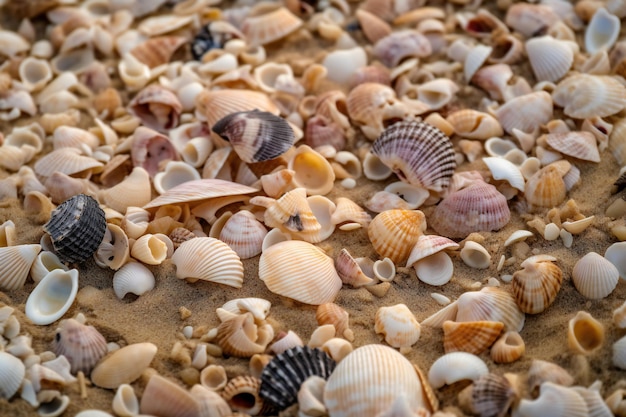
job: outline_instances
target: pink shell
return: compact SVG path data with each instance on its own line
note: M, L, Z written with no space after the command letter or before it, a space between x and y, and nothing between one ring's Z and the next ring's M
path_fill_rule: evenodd
M396 67L403 59L411 57L426 57L432 54L432 49L429 39L416 30L400 30L392 33L376 42L373 51L375 56L385 65L390 68Z
M161 131L166 131L177 126L182 109L182 105L176 94L157 84L151 84L138 93L129 104L129 110L142 121L145 126Z
M159 170L159 166L162 165L162 161L180 160L174 146L166 136L146 127L140 126L135 131L131 151L131 156L134 167L140 166L146 170L152 178Z

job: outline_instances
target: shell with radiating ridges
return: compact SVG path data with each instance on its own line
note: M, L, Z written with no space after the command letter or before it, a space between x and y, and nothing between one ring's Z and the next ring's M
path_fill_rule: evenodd
M176 265L176 276L181 279L192 278L204 280L228 285L237 288L241 288L243 281L243 265L238 255L225 243L217 239L209 237L199 237L182 242L171 258L173 264Z
M0 398L9 399L17 392L21 385L25 374L25 367L22 361L19 358L1 350L0 355L0 380Z
M520 417L553 416L584 417L589 415L586 403L580 394L570 388L561 386L550 382L546 382L541 384L539 397L534 400L522 399L517 408L515 414Z
M588 299L599 299L604 298L611 294L617 285L620 275L618 269L606 258L594 252L589 252L578 260L574 266L572 272L572 280L578 292Z
M556 39L550 36L542 36L533 38L527 41L525 45L529 60L537 81L546 81L555 82L562 78L569 70L574 60L574 51L572 45L567 41Z
M272 292L307 304L318 305L329 302L333 302L342 286L342 282L335 269L332 258L328 257L322 250L309 243L301 241L285 241L273 245L264 250L259 261L259 277ZM307 271L316 270L315 278L313 280Z
M278 7L274 10L263 14L246 17L242 23L241 30L249 42L251 46L260 45L264 45L278 40L290 34L302 26L303 21L293 14L285 7Z
M504 326L502 322L484 321L460 322L446 321L443 323L444 339L444 349L446 353L458 351L466 352L478 355L491 346L496 340L500 334Z
M546 135L546 141L552 148L566 155L574 157L579 159L598 163L601 161L595 136L591 132L581 131L571 131L573 132L551 133Z
M142 415L165 415L196 416L201 415L201 406L199 401L185 389L173 382L157 374L153 374L148 381L141 397L140 406L140 411Z
M335 261L337 272L343 283L356 287L372 284L375 282L373 278L365 274L358 262L354 259L347 249L343 248L340 252Z
M39 178L43 181L55 172L60 172L64 174L71 175L83 174L90 171L95 172L101 171L103 167L102 163L90 157L82 155L80 150L75 148L59 148L39 158L33 167L35 172Z
M570 117L578 119L583 119L596 116L601 117L609 116L617 113L626 107L626 87L621 84L618 80L610 76L583 74L576 74L566 78L559 83L551 94L555 104L562 107L565 114Z
M216 179L200 179L202 180L189 181L170 189L145 205L143 209L154 208L169 204L192 203L213 198L240 195L253 193L258 191L257 189L240 184L224 180Z
M435 235L421 235L413 247L409 256L406 266L408 267L412 266L417 262L444 249L457 249L460 245L446 237Z
M313 235L320 231L322 227L313 213L306 196L306 190L303 188L298 188L289 191L277 200L269 199L262 199L262 197L253 197L250 203L266 206L264 217L264 222L267 227L275 227L285 232L298 233L308 235Z
M330 324L335 327L337 335L350 341L354 341L354 335L349 326L349 313L337 304L333 303L325 303L320 305L319 305L316 311L316 320L319 326Z
M512 98L495 110L494 114L505 131L512 135L515 128L526 133L533 132L542 125L545 124L553 118L553 99L546 91L538 91Z
M377 156L399 176L401 180L436 191L441 191L447 187L456 166L454 153L450 139L437 128L426 123L414 121L403 121L388 127L374 143L370 151Z
M53 345L54 352L58 355L63 355L67 358L71 365L71 373L76 374L79 370L88 375L97 362L107 353L107 343L105 339L102 335L95 327L83 324L74 319L67 319L62 321L60 326L56 332Z
M261 253L263 240L267 233L266 228L256 218L251 212L243 210L232 215L225 223L218 238L227 244L238 254L241 259L247 259L255 256Z
M187 39L181 36L160 36L151 38L133 47L129 52L133 55L140 61L151 69L167 63L169 62L171 57L177 49L187 42Z
M516 391L507 378L493 373L489 373L480 377L459 394L459 405L464 406L475 415L497 417L504 417L513 403L517 398Z
M523 269L515 272L511 283L513 292L518 305L523 312L530 314L534 314L541 313L551 305L555 299L561 287L563 277L563 273L561 269L550 261L556 261L556 258L541 259L541 258L532 257L525 260L521 265Z
M247 312L225 321L221 323L217 329L216 341L222 349L224 354L239 357L247 358L265 351L267 344L272 340L265 340L256 324L252 313Z
M414 315L405 304L398 304L393 306L381 307L377 310L375 317L375 325L374 330L378 333L383 334L385 340L391 347L400 348L401 353L405 350L410 350L411 346L418 341L421 333L421 327Z
M565 200L566 194L566 187L558 168L552 164L545 166L528 179L525 188L525 196L528 203L533 207L551 208L558 205Z
M515 331L509 331L502 334L499 339L495 342L491 348L490 355L492 359L495 363L510 363L515 361L521 357L525 352L525 344L519 333Z
M241 412L250 415L266 415L273 414L273 404L266 402L260 397L259 392L261 384L261 380L252 376L244 375L240 375L231 379L221 392L221 396L225 399L230 406L232 410Z
M487 375L489 371L484 361L476 355L466 352L451 352L439 357L431 366L428 373L428 380L434 389L440 388L447 384L450 385L456 382L464 380L476 380L482 376Z
M91 372L91 380L94 385L104 388L113 389L124 383L130 383L140 377L143 372L147 368L157 352L157 348L154 344L145 342L128 345L115 351L101 360Z
M404 263L416 243L426 227L425 215L420 210L387 210L378 214L371 222L368 228L368 235L375 251L383 258L388 257L396 264Z
M155 285L155 279L154 275L149 269L139 262L129 262L124 265L114 273L112 283L115 294L120 299L122 299L129 293L139 296L153 289Z
M4 291L11 291L22 287L27 279L29 272L36 258L41 250L40 244L30 244L28 245L9 246L0 248L0 289Z

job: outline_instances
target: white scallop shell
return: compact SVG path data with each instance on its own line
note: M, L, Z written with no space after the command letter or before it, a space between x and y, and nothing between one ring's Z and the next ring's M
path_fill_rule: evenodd
M456 382L464 380L476 380L482 376L487 375L489 371L485 362L476 355L465 352L452 352L439 357L432 365L428 374L428 380L431 386L435 389L440 388L447 384L450 385Z
M577 290L585 297L589 299L599 299L604 298L611 294L617 285L619 278L619 271L608 259L594 252L589 252L577 261L572 270L572 280Z
M267 232L266 228L256 218L250 211L242 210L232 215L225 223L219 234L219 239L229 245L237 254L242 259L247 259L259 255L262 250L262 244Z
M21 385L25 374L25 367L22 361L9 353L2 351L0 354L0 398L9 399L17 392Z
M559 416L578 417L589 416L587 406L582 396L572 389L549 382L544 382L540 387L540 394L538 398L534 400L522 399L513 415L517 417L530 417Z
M618 112L626 106L626 88L618 81L614 78L609 76L585 74L576 74L563 79L557 86L552 93L552 98L555 104L562 107L565 114L570 117L578 119L583 119L596 116L601 117L609 116Z
M34 261L41 250L40 244L30 244L28 245L20 245L16 246L0 247L0 289L7 291L14 290L20 288L24 285Z
M40 325L44 325L52 323L62 317L70 308L75 298L78 291L78 270L74 269L67 271L60 269L55 269L42 278L40 282L31 293L26 301L25 310L26 316L34 323Z
M401 353L403 348L408 349L420 339L421 327L414 315L405 304L398 304L393 306L381 307L377 310L375 317L375 328L376 333L382 333L386 341L390 346L401 349Z
M152 272L146 267L140 263L136 262L128 262L113 274L113 288L116 295L119 299L123 299L127 293L131 293L139 296L153 289L155 284L155 278Z
M540 126L551 120L553 116L553 98L546 91L537 91L510 99L504 104L495 110L495 115L505 131L511 134L515 128L527 133L532 132Z
M477 71L484 64L491 54L494 49L490 46L479 44L470 49L467 54L464 61L464 73L465 79L468 83Z
M537 81L548 81L555 82L562 78L569 70L574 60L574 51L569 41L564 41L556 39L550 36L542 36L529 39L526 43L526 50L529 60Z
M609 12L603 7L597 9L585 30L585 50L591 54L603 50L610 50L620 34L621 25L620 18Z
M495 157L484 157L482 159L491 172L493 178L497 180L505 180L513 187L523 192L525 185L525 181L520 169L511 162L503 158Z

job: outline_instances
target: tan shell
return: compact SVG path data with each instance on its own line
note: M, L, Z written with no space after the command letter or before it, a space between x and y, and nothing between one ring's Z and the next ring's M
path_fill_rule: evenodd
M431 235L421 235L413 247L406 265L408 267L412 266L417 262L444 249L455 249L459 247L459 244L443 236Z
M541 169L531 177L528 180L525 187L525 196L528 203L533 207L550 208L558 205L565 200L566 194L566 187L558 168L553 165L548 165Z
M322 226L317 220L311 209L306 197L306 190L303 188L297 188L284 194L280 199L276 200L259 197L254 197L249 201L253 204L257 204L265 206L264 221L267 227L277 227L283 231L295 234L311 236L316 234L321 230Z
M91 380L95 385L103 388L114 389L120 385L126 383L130 383L139 378L157 353L157 347L151 343L136 343L124 347L114 352L100 361L91 373Z
M306 145L300 145L297 149L293 157L288 164L288 169L295 171L292 181L296 186L305 188L308 195L324 195L330 192L334 186L335 174L333 169L329 162L321 155Z
M125 213L128 207L140 207L150 202L151 194L151 187L149 174L146 170L140 167L135 167L131 173L120 183L110 188L100 191L100 200L113 209L121 213Z
M446 353L458 351L463 351L478 355L491 346L496 340L502 331L504 324L500 322L485 321L465 322L444 321L443 325L444 337L444 349Z
M107 223L107 228L102 242L97 249L94 258L95 262L101 267L108 267L114 270L117 270L129 260L130 254L128 237L121 227L111 223Z
M354 341L354 336L353 332L350 328L348 319L349 317L349 313L335 303L326 303L319 305L316 311L316 320L319 326L330 324L334 326L336 330L336 334L350 341Z
M61 148L51 152L37 160L34 166L35 172L38 176L43 181L55 172L60 172L64 174L75 176L83 176L91 172L97 173L102 170L103 164L93 158L81 155L81 151L74 148Z
M284 7L277 7L276 9L264 14L249 16L243 21L241 29L245 36L252 46L257 45L264 45L280 39L288 35L298 29L304 22Z
M501 417L505 416L512 405L517 399L518 395L515 388L509 381L506 374L502 376L492 373L480 377L476 380L468 387L459 393L458 400L460 406L475 415Z
M546 141L552 148L566 155L574 157L579 159L598 163L600 161L600 157L595 137L592 133L583 131L573 131L575 132L557 133L551 133L546 135Z
M151 69L159 66L168 63L175 51L187 41L186 38L179 36L163 36L151 38L140 44L132 48L129 52L135 56L140 61Z
M568 346L576 353L587 355L591 354L603 346L605 337L604 326L587 312L583 311L579 311L574 318L569 321L567 334L568 342Z
M271 412L273 407L268 401L267 403L259 396L259 389L261 384L261 380L257 378L245 375L240 375L230 380L221 393L222 398L224 398L229 405L234 411L238 411L250 415L266 415Z
M552 93L552 97L555 104L563 107L563 111L567 116L579 119L583 119L596 116L601 117L609 116L618 112L626 106L626 88L617 80L609 76L585 74L577 74L566 78L559 83Z
M512 331L508 331L501 335L499 339L495 342L491 348L490 354L492 359L495 363L510 363L515 361L525 354L525 344L518 332Z
M130 253L132 257L148 265L160 265L167 257L168 249L166 243L154 234L145 234L138 239L133 245Z
M363 9L358 9L355 14L356 17L363 31L366 38L373 44L379 40L387 36L391 33L391 28L389 24L379 17Z
M177 384L157 374L155 374L150 377L141 397L140 408L141 414L150 415L176 415L185 416L200 415L200 404L189 392L181 387Z
M499 122L494 117L489 114L470 109L464 109L452 113L447 116L446 120L453 126L455 134L464 138L485 140L495 136L502 136L504 132Z
M331 217L331 222L336 225L339 225L343 223L357 223L364 227L367 227L371 221L371 216L361 207L356 203L350 199L345 197L338 197L336 200L336 208Z
M521 265L523 269L515 272L511 283L514 296L520 309L526 313L533 314L541 313L550 306L555 299L561 287L563 276L562 270L556 265L549 261L556 261L556 258L551 258L545 259L532 257L525 260Z
M228 181L217 179L200 179L202 180L189 181L166 191L158 197L143 206L144 209L154 208L169 204L194 203L204 200L215 199L219 197L238 196L252 193L257 191L257 189ZM213 204L216 200L210 200ZM194 208L199 209L200 205Z
M414 315L405 304L397 304L397 305L379 308L376 313L375 318L375 332L383 334L386 342L393 347L400 348L401 353L406 349L410 349L412 345L418 341L421 333L421 327Z
M616 287L620 276L618 269L606 258L594 252L589 252L578 260L574 266L572 272L572 280L578 292L588 299L601 299L610 295Z
M388 257L396 264L404 263L409 256L411 250L426 227L426 223L424 215L420 210L387 210L379 214L373 219L368 228L368 235L376 252L382 257Z
M267 231L251 212L243 210L236 213L227 220L222 229L219 235L219 239L229 245L238 255L242 259L247 259L260 254L262 249L262 243Z
M227 355L246 358L256 354L264 353L267 343L271 340L264 340L259 333L259 329L255 323L253 313L245 313L221 323L217 330L216 341L222 349L223 353Z

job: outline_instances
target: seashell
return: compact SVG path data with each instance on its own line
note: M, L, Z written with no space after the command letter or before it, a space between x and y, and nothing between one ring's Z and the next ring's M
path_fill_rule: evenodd
M589 415L586 404L581 395L571 388L565 387L550 382L546 382L541 385L539 397L533 400L522 399L516 409L516 415L522 417L528 417L548 415L555 416L565 416L580 417Z
M221 394L222 398L224 398L232 410L242 412L249 415L264 415L271 414L273 408L270 404L266 404L264 400L259 395L259 390L261 383L259 379L249 376L241 375L231 379L225 387Z
M506 225L510 219L510 213L507 203L506 197L499 193L495 187L479 180L460 190L451 193L437 205L430 220L430 224L440 235L452 238L463 238L473 232L498 230Z
M327 198L319 195L314 195L306 198L313 214L321 226L319 231L315 234L308 234L302 237L305 240L314 243L322 241L331 236L335 229L335 225L331 221L331 216L336 208L335 204Z
M497 120L492 116L486 113L479 112L471 109L463 109L452 113L447 116L446 121L450 123L454 129L454 133L464 138L484 140L496 136L502 136L503 132L502 128Z
M0 247L0 266L1 264L0 274L1 278L0 283L0 289L7 291L15 290L21 288L24 284L29 274L30 269L41 250L41 246L37 244L30 244L26 245L21 245Z
M190 24L193 20L191 16L162 15L160 16L155 16L143 19L137 28L142 34L149 37L153 37L174 31L182 28Z
M140 263L136 262L128 262L113 274L113 289L117 297L121 300L129 293L139 296L153 289L155 285L155 278L151 271Z
M593 54L599 51L611 49L615 43L619 35L621 26L619 17L607 11L604 7L600 7L593 15L585 30L585 48L588 53Z
M50 217L51 213L55 207L48 196L38 191L30 191L24 195L23 208L26 214L32 215L37 222L42 223L46 222Z
M386 282L391 281L395 278L396 274L396 269L394 263L389 258L385 258L382 260L378 260L374 263L373 268L374 276L380 281Z
M129 52L131 54L141 62L146 65L151 69L170 62L172 56L181 46L187 42L186 38L179 36L161 36L151 38L133 47Z
M541 313L551 305L555 299L561 287L563 276L562 270L550 261L554 261L557 259L550 257L544 260L536 257L532 257L525 260L521 265L523 269L513 273L512 289L518 305L523 312L530 314L534 314Z
M130 174L120 183L110 188L101 191L100 197L107 206L119 212L124 212L130 207L138 207L150 202L151 195L150 186L150 180L148 172L143 167L135 167Z
M610 401L608 400L605 402L599 391L601 384L597 381L587 388L579 387L572 387L572 389L582 396L589 410L589 415L598 416L598 417L603 416L609 417L613 414L609 406Z
M573 131L575 132L557 133L551 133L546 135L546 140L549 145L556 150L566 155L580 159L597 163L600 162L600 158L598 149L594 135L592 133L583 131Z
M545 33L552 25L562 18L548 6L541 4L518 3L511 6L507 11L505 18L506 25L511 28L520 33L527 38Z
M446 353L459 351L466 352L478 355L491 346L496 340L500 334L504 326L501 322L482 321L470 322L460 322L446 321L443 323L444 339L444 349Z
M25 314L34 324L41 325L47 325L57 320L63 316L71 306L76 296L78 289L78 272L75 268L68 271L60 269L55 269L42 278L40 282L30 294L26 302L25 309Z
M414 264L440 251L448 248L455 249L459 247L457 243L445 237L434 235L421 235L413 247L409 256L406 267L414 266Z
M449 255L443 251L439 251L420 260L414 263L413 267L415 268L416 274L419 280L430 285L439 286L446 284L452 278L454 267L451 259Z
M91 372L91 380L95 385L103 388L114 389L123 384L128 384L139 378L155 356L158 348L152 343L135 343L124 347L115 351L101 360ZM144 396L147 394L144 390Z
M171 259L176 268L176 276L181 279L191 278L214 282L231 286L237 288L241 288L243 281L243 266L239 257L227 244L211 237L201 237L184 241L176 250Z
M381 161L379 157L368 151L363 161L363 172L365 176L369 179L374 180L383 180L389 177L393 172L390 168Z
M200 175L197 170L185 162L179 161L169 161L165 167L164 172L159 172L154 175L153 184L158 193L161 194L168 190L188 181L199 180L201 179Z
M276 158L283 154L293 145L295 138L293 131L285 120L269 112L254 110L250 111L232 113L219 120L213 125L212 130L225 140L229 141L243 162L252 163L264 161Z
M604 326L585 311L579 311L574 318L569 321L568 328L568 345L575 353L579 353L585 355L589 355L596 351L603 345L605 336L604 331Z
M506 132L512 134L514 128L522 132L532 132L540 126L545 124L553 118L553 105L551 95L544 91L539 91L519 96L511 99L497 109L494 114Z
M460 393L458 397L460 405L471 411L473 415L490 416L502 416L506 415L509 409L518 398L516 390L505 376L501 376L493 373L488 374L480 377Z
M335 269L333 261L323 251L307 242L295 241L285 241L273 245L263 251L259 263L259 277L271 291L277 294L291 298L303 303L317 305L333 301L340 289L342 282ZM307 274L301 272L302 267L313 268L317 271L316 280L309 279Z
M600 255L594 252L589 252L577 261L572 270L572 280L577 290L585 297L589 299L599 299L604 298L611 294L617 285L619 278L619 271L611 261Z
M271 199L267 204L263 203L257 198L250 199L253 204L264 204L267 208L264 214L264 221L267 227L278 227L283 231L295 233L301 232L307 235L313 235L321 230L321 225L317 220L313 213L306 197L306 192L304 188L297 188L284 194L280 199L276 200Z
M221 308L217 309L217 313L221 321L224 321L229 318L248 312L252 313L255 319L259 322L265 319L268 315L271 304L270 302L264 299L256 298L238 298L230 301L224 304Z
M253 193L258 191L257 189L236 183L217 179L200 179L202 180L189 181L173 188L167 191L155 199L144 205L144 209L154 208L166 205L185 203L191 203L221 197L233 196Z
M129 91L139 91L147 84L151 77L150 67L145 64L132 54L129 52L124 54L118 65L118 72L120 77Z
M62 52L53 58L50 63L53 71L58 74L65 72L72 72L76 74L83 72L95 61L95 57L93 49L90 45L85 45L80 47Z
M200 377L200 384L205 388L211 391L215 391L216 392L222 390L226 385L228 381L225 368L220 365L210 365L201 370ZM203 346L204 351L206 352L206 347Z
M509 331L502 334L499 339L495 342L491 348L490 355L492 359L495 363L510 363L515 361L525 354L525 344L518 332L513 331Z
M128 237L120 227L114 224L107 223L107 228L102 242L99 246L94 255L94 259L97 265L101 267L108 267L114 270L117 270L129 260L130 255Z
M626 337L622 337L615 342L612 347L612 364L622 370L626 368L626 360L624 352L626 348L625 349L626 341Z
M574 378L563 368L553 363L537 359L533 359L530 367L528 371L528 386L532 392L534 390L546 382L557 384L563 386L571 386L574 382Z
M198 400L186 390L182 388L177 384L157 374L153 374L148 381L140 401L140 413L143 415L156 415L160 414L167 415L179 415L183 416L200 415L201 406Z
M432 52L432 48L428 38L416 30L402 30L393 32L376 42L374 45L373 53L383 64L389 68L394 68L403 60L410 57L416 57L420 58L429 56Z
M343 283L356 287L373 284L374 280L363 272L359 264L350 254L347 249L343 248L340 252L335 261L336 270Z
M562 176L557 167L553 165L548 165L541 169L531 177L527 181L525 189L525 196L528 203L535 207L553 207L558 205L563 202L566 196L566 189Z
M319 305L316 311L316 320L319 326L330 324L334 326L336 330L336 334L350 341L354 341L354 336L353 332L349 327L349 322L348 320L349 316L348 312L336 304L332 303L326 303Z
M515 35L508 33L500 33L493 38L493 49L487 62L494 64L516 64L523 58L525 49L523 43Z
M273 343L269 347L268 349L275 354L280 354L287 350L297 346L303 346L304 344L300 337L296 333L290 330L286 333L282 332L281 331Z
M551 36L542 36L530 39L526 42L525 47L529 60L537 81L547 81L556 82L566 75L572 65L574 58L574 51L571 42L556 39Z
M323 156L306 145L300 145L297 149L295 154L288 164L288 169L295 171L292 181L296 187L304 187L309 195L323 195L328 193L334 186L335 175L331 165Z
M386 210L375 216L368 228L368 235L376 252L382 257L389 257L395 264L403 263L408 258L411 248L415 245L426 226L425 218L422 212L418 210Z
M260 254L262 249L262 243L267 231L251 212L243 210L236 213L228 219L219 235L219 239L229 245L237 254L242 259L246 259L251 258Z
M53 344L53 349L56 355L64 355L71 365L71 372L75 374L80 371L88 375L97 362L107 353L107 342L100 332L92 326L88 326L74 319L66 319L61 322L60 328L57 328Z
M322 62L322 66L326 69L326 78L338 84L343 85L347 84L357 71L367 65L367 55L365 49L359 46L355 46L348 49L338 49L327 54Z
M453 81L443 78L436 78L436 79L423 83L417 87L417 97L420 102L425 104L432 110L437 110L449 104L454 99L456 94L459 90L459 87Z
M246 358L255 354L259 354L264 352L267 345L272 339L264 340L262 333L255 323L252 313L245 313L221 323L217 330L216 341L222 349L223 353L227 355Z
M381 39L391 34L391 28L389 24L379 17L363 9L359 9L354 13L365 36L372 44L374 44Z
M25 376L25 367L22 361L18 358L4 351L0 352L0 353L0 362L2 365L0 375L0 379L2 382L0 385L0 398L10 400L19 389Z
M493 51L493 47L480 44L473 47L469 50L463 63L465 80L469 83L472 79L476 73L487 61Z
M523 192L525 187L525 180L519 168L514 164L506 159L498 157L483 157L482 159L491 172L492 176L495 180L505 180L513 187Z
M43 277L49 272L55 269L59 269L68 270L68 269L59 259L53 252L48 251L44 250L39 253L32 264L30 270L30 274L34 282L36 283L40 282Z
M229 406L223 398L216 392L211 391L199 384L195 384L190 390L191 395L199 404L201 415L213 416L211 415L220 416L227 416L232 412Z
M565 114L570 117L579 119L583 119L593 117L604 117L620 112L626 105L626 88L615 79L609 76L585 74L575 74L564 79L558 84L552 94L552 98L555 104L562 107Z
M323 393L326 382L325 379L318 376L311 376L303 382L298 392L297 399L299 410L308 415L323 415L327 413L326 407L323 402Z
M623 253L626 243L621 242L617 242L609 246L605 252L604 257L612 263L618 270L621 279L625 279L626 275L626 258L624 258Z
M50 234L56 255L64 262L73 263L80 263L92 256L102 241L106 230L106 221L103 210L99 206L96 200L86 194L79 194L62 203L53 211L50 219L43 227L46 232Z
M55 172L48 177L45 182L46 194L50 195L49 199L52 203L59 204L78 194L93 194L93 188L90 189L90 185L88 180L79 178L75 178L59 172Z
M338 225L348 222L349 223L357 223L364 227L367 227L371 221L371 216L361 207L350 199L343 197L338 197L336 201L336 209L332 214L330 219L333 224Z
M400 352L410 351L412 345L418 341L421 333L421 328L414 315L405 304L398 304L393 306L381 307L377 310L375 317L375 329L376 333L382 333L386 342L391 346L396 348L400 348Z
M372 345L360 346L341 361L326 382L324 393L324 402L330 415L340 415L353 417L360 415L381 415L397 407L402 408L404 415L414 415L425 406L423 387L419 377L408 360L391 348L381 345Z
M63 148L54 150L38 159L33 168L38 177L43 181L55 172L59 172L71 176L84 176L93 173L97 173L102 170L103 164L93 158L81 155L81 151L74 148Z
M54 131L54 136L53 141L54 149L57 149L65 147L73 147L81 149L86 146L91 149L95 149L99 144L99 139L93 134L88 131L70 126L59 126Z
M378 156L383 163L388 166L398 175L400 179L414 185L418 185L431 190L441 191L447 187L451 176L456 166L450 139L438 129L425 123L410 121L397 123L387 128L373 144L371 152Z
M464 380L470 380L475 381L490 373L484 361L477 356L473 354L465 352L450 352L440 357L432 364L428 374L428 380L431 386L435 389L442 388L445 384L450 385L456 382Z
M467 241L464 245L460 252L460 256L464 263L469 266L473 268L480 269L485 269L489 267L491 263L491 256L487 250L483 246L476 242L471 241Z
M250 15L246 17L242 23L241 30L249 42L251 46L264 45L278 40L286 36L300 28L303 23L301 19L294 15L285 7L277 7L273 10L259 15Z
M20 63L19 70L20 79L27 91L34 92L43 88L52 78L52 70L48 62L31 56L26 58Z
M180 114L182 110L182 106L176 94L168 90L157 84L150 84L139 92L128 104L129 111L134 115L140 119L147 128L154 129L160 132L164 132L178 125Z
M235 39L243 39L244 35L237 28L227 21L218 20L216 21L212 21L201 28L194 38L191 44L191 51L194 59L201 61L206 52L212 49L221 49L225 47L228 41Z
M342 127L337 123L319 115L315 115L306 121L305 138L305 143L314 148L328 144L339 150L344 148L346 143L346 136Z
M121 416L128 417L139 414L139 402L132 386L128 384L122 384L117 389L112 404L112 408L116 415Z

